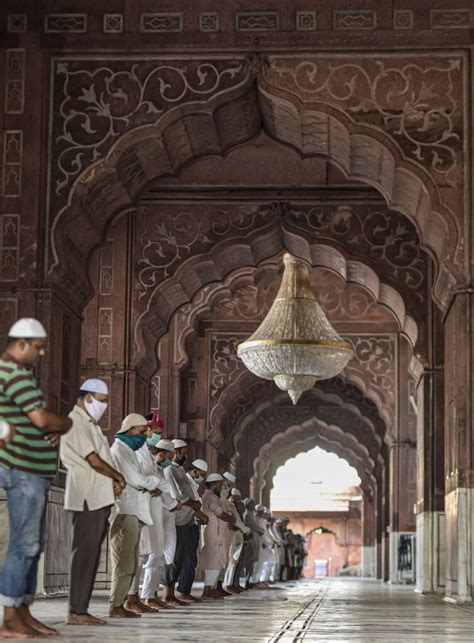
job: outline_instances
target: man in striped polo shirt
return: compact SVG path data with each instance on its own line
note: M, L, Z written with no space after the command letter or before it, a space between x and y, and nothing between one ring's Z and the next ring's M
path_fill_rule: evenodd
M10 529L10 540L4 563L0 573L0 603L4 608L4 621L0 633L0 637L11 638L25 638L58 634L55 630L34 619L29 610L36 591L38 561L44 545L45 517L48 491L57 469L57 447L60 435L68 431L72 423L70 419L59 415L47 409L41 392L31 370L37 361L46 351L46 331L40 322L34 319L19 319L9 331L6 351L0 359L0 418L9 422L15 429L13 440L0 446L0 488L4 489L7 495Z

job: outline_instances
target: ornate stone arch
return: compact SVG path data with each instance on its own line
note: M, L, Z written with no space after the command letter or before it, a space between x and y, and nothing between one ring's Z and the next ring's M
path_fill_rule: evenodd
M362 54L359 59L337 65L321 57L315 64L314 57L298 60L296 69L283 57L270 55L269 62L238 58L187 62L153 59L131 61L55 59L52 72L53 110L47 211L49 215L49 248L46 263L49 281L66 290L75 285L74 302L81 309L90 294L90 285L80 267L93 249L103 241L107 227L116 215L137 207L140 195L160 177L174 175L195 159L221 154L257 135L262 127L277 140L298 150L302 156L319 156L339 165L347 176L376 186L390 205L410 218L418 228L422 243L436 259L438 274L435 298L444 307L455 284L462 281L463 258L458 251L460 227L439 186L448 179L450 187L456 186L458 145L464 125L453 117L460 107L455 96L426 95L422 115L436 114L448 120L443 142L421 143L408 136L403 104L390 117L373 92L391 75L403 80L404 86L395 96L420 94L421 78L434 70L445 75L452 90L454 76L462 74L463 57L412 60L405 63L366 62ZM345 86L349 66L363 78L366 103L355 105L349 100L355 96L352 85L349 97L329 91L328 82ZM377 116L376 123L368 125L360 116L367 102ZM317 84L319 70L330 65L325 84ZM399 124L405 139L392 128L384 126L389 119ZM437 165L433 159L439 158L441 149L449 161ZM301 83L301 69L309 86Z

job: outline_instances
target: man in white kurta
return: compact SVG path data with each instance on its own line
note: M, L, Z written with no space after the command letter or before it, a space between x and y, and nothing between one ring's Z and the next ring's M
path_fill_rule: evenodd
M266 587L266 583L262 578L266 578L268 565L270 561L272 565L274 561L274 553L272 549L273 541L268 532L268 526L265 517L267 511L266 507L258 503L255 508L256 510L256 520L263 532L260 541L260 546L259 557L254 569L254 575L253 580L258 588L262 588Z
M244 535L248 534L250 530L244 523L235 505L236 498L241 496L240 492L236 488L232 488L230 494L223 502L225 510L233 515L235 519L235 524L230 531L231 536L229 550L229 561L225 573L223 584L223 590L231 594L237 594L241 592L234 587L234 578L242 551L244 543ZM235 485L235 475L226 472L223 477L232 476ZM232 481L229 477L225 478Z
M132 586L132 590L136 600L140 594L140 599L150 608L168 607L157 598L161 571L165 565L164 555L165 539L163 523L163 511L172 511L180 504L170 496L170 486L159 463L172 456L174 450L173 443L167 440L160 440L150 447L148 441L135 453L145 475L154 475L161 479L158 488L162 494L150 497L150 511L153 523L149 525L145 525L141 531L139 550L139 562L137 571ZM140 592L140 583L143 574L142 588ZM155 453L155 457L151 454L152 449Z
M233 525L235 520L231 514L225 512L220 498L220 494L224 483L224 478L219 474L212 473L206 478L205 489L202 498L202 511L207 515L209 520L204 530L203 543L199 558L199 567L205 571L203 599L221 599L224 593L217 590L217 583L220 572L225 569L228 562L228 543L227 534L229 526Z
M111 452L115 468L124 476L127 485L122 494L115 504L116 513L112 521L110 532L110 549L112 564L112 573L109 616L116 618L134 618L145 612L154 611L131 596L132 602L128 603L128 596L138 565L140 531L144 524L153 525L150 507L151 494L160 494L159 486L162 480L156 475L144 473L136 455L137 450L142 447L146 440L145 436L147 420L139 414L130 414L124 420L111 448Z

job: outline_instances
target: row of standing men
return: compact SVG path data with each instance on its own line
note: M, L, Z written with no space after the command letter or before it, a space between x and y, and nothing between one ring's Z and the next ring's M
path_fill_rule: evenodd
M0 603L4 608L4 620L0 635L10 638L54 635L58 632L34 618L29 611L36 589L39 556L44 549L47 494L57 468L57 448L66 470L65 509L72 514L72 545L68 623L100 625L107 622L89 613L89 604L101 557L102 545L108 533L112 571L109 617L114 618L138 618L143 613L169 609L203 600L220 600L253 587L262 588L275 581L296 578L300 575L305 555L303 539L288 530L288 519L277 519L264 507L240 496L233 473L210 473L205 460L195 460L185 469L188 447L185 441L161 439L162 423L153 415L147 417L134 413L125 418L111 446L98 425L108 406L108 385L100 379L87 379L81 386L76 404L67 419L48 409L31 370L46 350L46 333L41 323L33 319L21 319L10 330L6 351L0 360L0 417L12 429L0 441L0 488L6 490L10 525L10 540L0 578ZM200 599L191 593L198 564L204 575L204 590Z
M65 507L73 513L74 532L71 571L71 593L70 620L89 620L88 604L100 558L100 552L111 513L110 538L110 553L112 565L109 617L135 618L140 614L204 600L220 600L255 586L261 588L276 580L295 578L300 573L304 555L303 540L288 530L288 519L276 519L267 509L248 498L243 501L232 472L211 473L205 460L196 459L187 466L188 444L182 439L167 440L161 438L162 424L155 415L146 417L133 413L125 418L111 448L87 409L86 404L105 403L96 396L107 396L106 383L100 380L88 380L83 385L78 403L70 416L73 421L72 429L61 441L61 459L67 469ZM94 453L114 471L106 497L103 476L97 469L79 464L80 454L86 454L94 446ZM200 599L191 593L198 565L204 574L204 589ZM114 507L109 503L115 495Z

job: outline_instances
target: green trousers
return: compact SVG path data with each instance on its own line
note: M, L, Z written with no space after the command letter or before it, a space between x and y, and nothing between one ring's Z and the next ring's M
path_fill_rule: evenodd
M126 600L135 574L137 569L138 561L140 533L143 524L136 516L121 514L116 514L112 521L110 531L110 550L112 569L110 604L111 608L122 606Z

